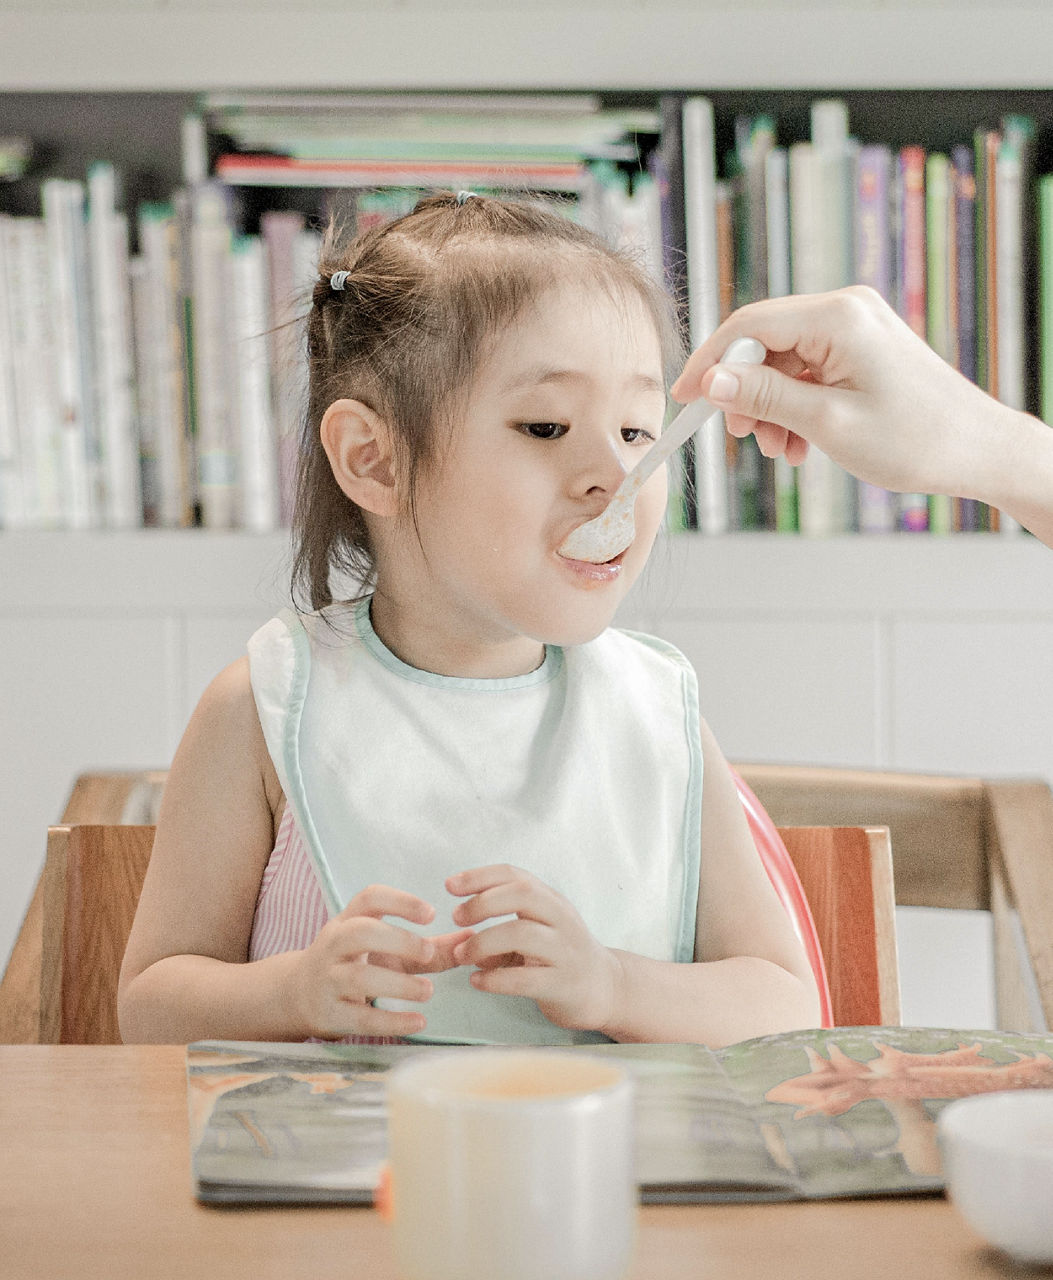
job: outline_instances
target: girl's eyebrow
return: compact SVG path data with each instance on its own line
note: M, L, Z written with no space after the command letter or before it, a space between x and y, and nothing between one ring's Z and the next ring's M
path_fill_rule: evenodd
M517 373L501 386L502 394L548 384L585 383L592 381L595 376L581 370L545 365L537 365ZM656 393L664 398L666 394L665 386L661 381L649 375L639 372L626 377L626 389L647 393Z

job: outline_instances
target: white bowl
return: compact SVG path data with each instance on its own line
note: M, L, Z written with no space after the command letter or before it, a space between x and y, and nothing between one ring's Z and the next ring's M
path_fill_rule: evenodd
M1030 1263L1053 1263L1053 1090L1026 1090L978 1095L953 1101L938 1115L937 1128L948 1194L953 1204L977 1233L1015 1259Z

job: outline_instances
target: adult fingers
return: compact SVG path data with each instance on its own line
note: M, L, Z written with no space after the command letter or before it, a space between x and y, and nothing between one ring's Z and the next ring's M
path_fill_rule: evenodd
M732 341L742 337L752 337L762 342L769 352L768 364L773 363L772 356L791 353L806 367L816 370L828 366L835 347L843 346L843 339L869 331L875 321L880 326L895 314L876 292L863 286L853 286L828 293L788 296L749 304L735 311L690 356L680 376L673 384L670 392L677 401L688 402L702 394L702 379L709 369L721 362ZM854 350L859 344L852 340L849 344Z
M843 395L837 388L822 386L808 380L789 376L769 365L758 366L735 364L714 366L702 377L702 393L706 399L726 412L729 429L734 435L745 435L759 424L767 424L789 430L806 441L819 434L830 415L831 401Z

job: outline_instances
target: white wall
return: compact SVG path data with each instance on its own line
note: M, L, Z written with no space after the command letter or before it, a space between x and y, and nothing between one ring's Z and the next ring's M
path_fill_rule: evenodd
M913 769L937 772L1053 776L1053 555L1027 536L849 537L820 541L773 535L681 536L664 542L620 621L663 634L683 648L699 671L703 711L731 758ZM153 531L133 534L0 534L0 794L4 798L5 839L0 849L0 956L8 952L42 861L46 826L57 820L76 774L87 769L160 767L168 764L190 712L209 678L243 652L247 636L287 600L287 551L284 537ZM962 918L946 929L926 917L902 929L905 1019L982 1026L991 1019L982 955L987 924Z

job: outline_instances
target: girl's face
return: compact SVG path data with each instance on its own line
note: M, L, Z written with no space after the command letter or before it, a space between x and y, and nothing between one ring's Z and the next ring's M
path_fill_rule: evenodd
M407 518L380 564L373 620L380 634L405 660L445 674L504 675L525 672L539 665L543 643L574 644L593 638L605 628L645 564L666 506L666 481L663 467L643 487L635 507L636 538L630 547L608 564L594 565L562 558L556 550L572 530L601 513L625 476L660 435L666 403L659 338L642 302L634 294L615 299L600 290L555 286L502 335L483 364L441 462L419 485L416 531Z

